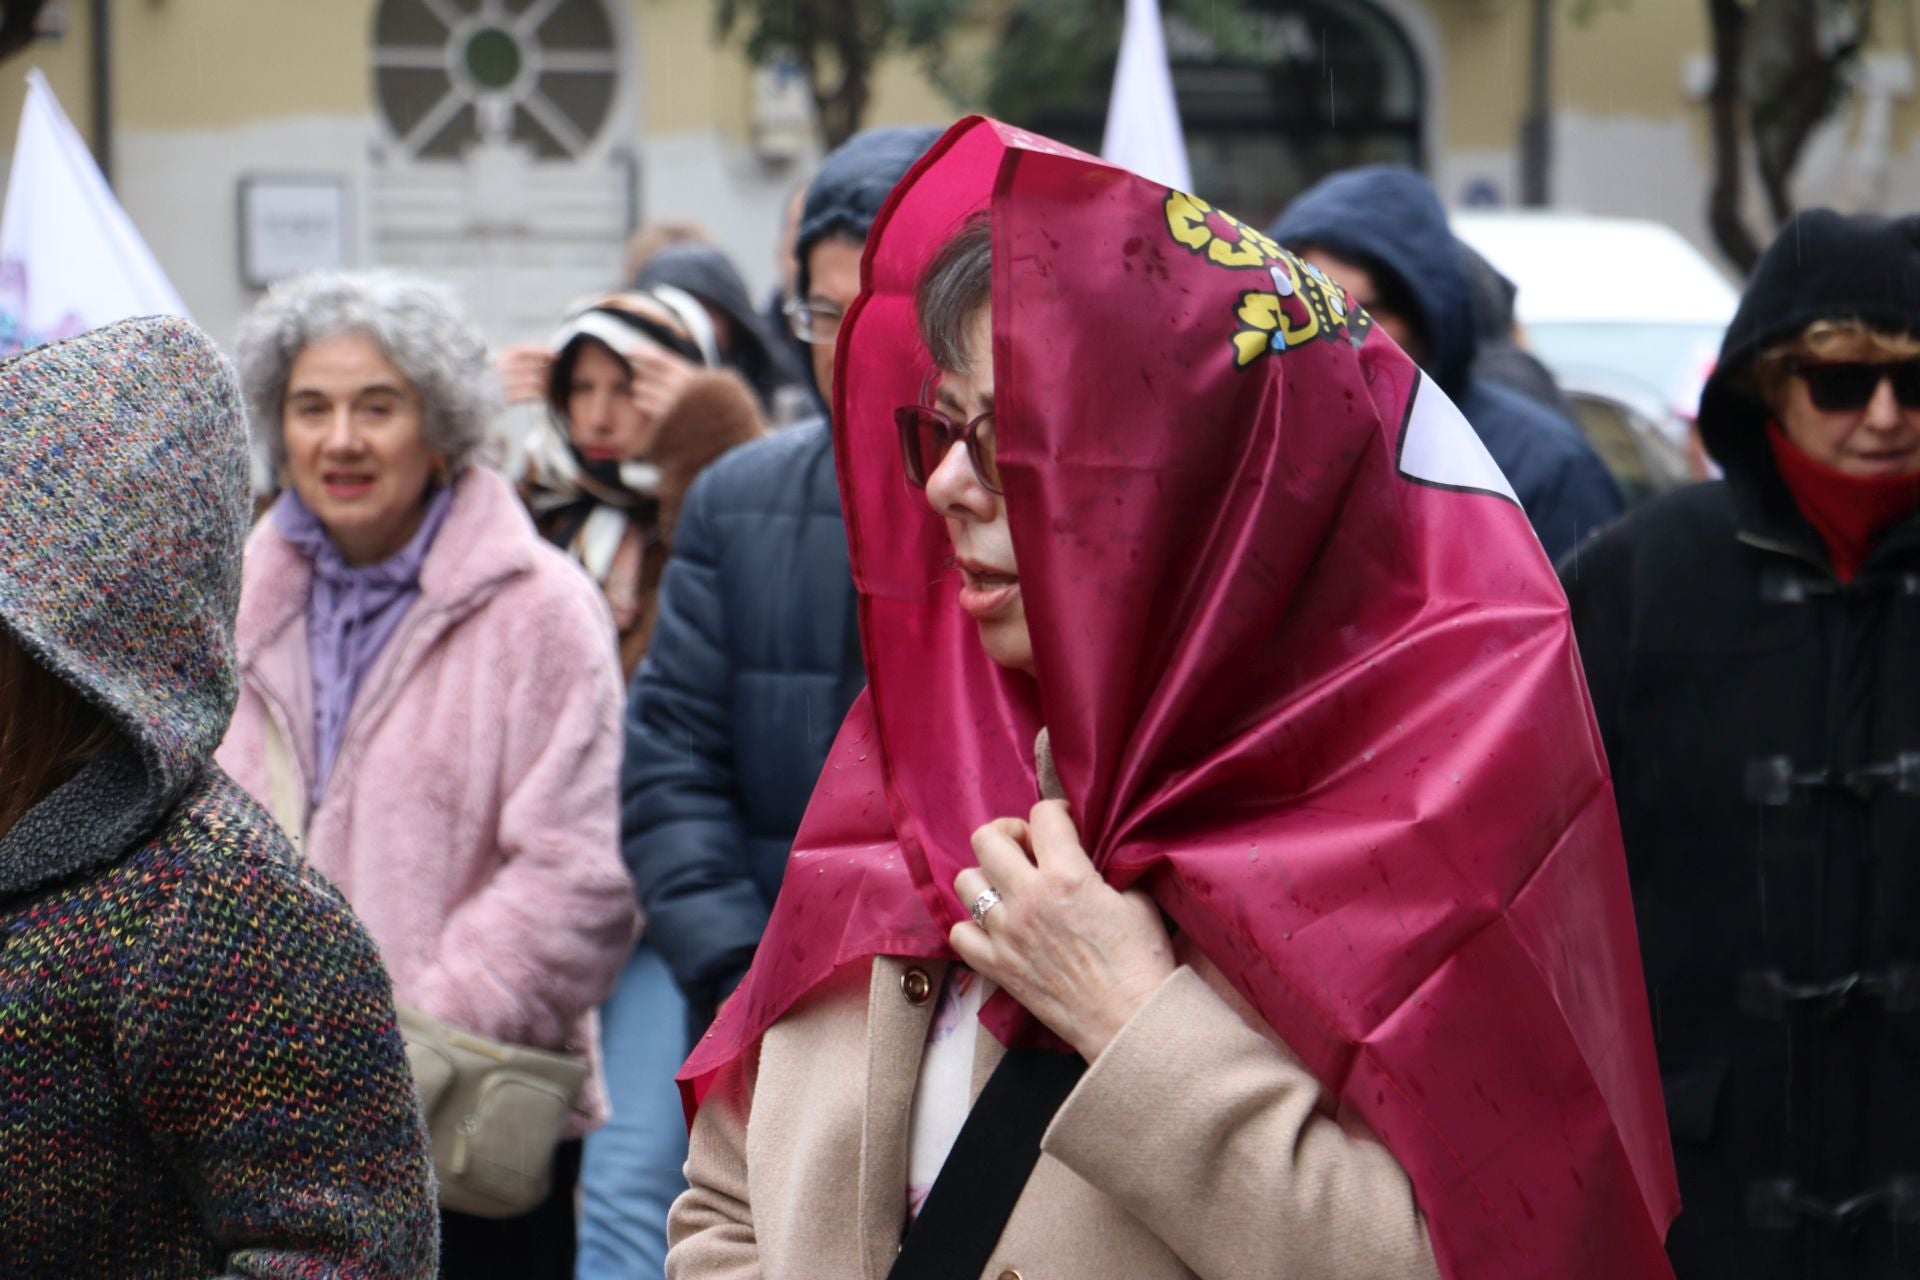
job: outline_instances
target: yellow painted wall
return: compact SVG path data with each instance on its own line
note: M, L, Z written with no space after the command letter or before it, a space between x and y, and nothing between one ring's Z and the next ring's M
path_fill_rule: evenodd
M225 128L256 120L309 114L364 116L372 111L368 46L376 0L114 0L115 118L120 127L144 130ZM1590 116L1634 115L1699 122L1705 113L1683 93L1685 61L1710 48L1704 5L1694 0L1594 0L1588 17L1575 22L1568 0L1560 0L1554 50L1556 106ZM714 131L733 141L746 138L752 101L752 73L737 42L716 42L712 0L626 0L640 74L640 130L648 135ZM1526 109L1531 5L1529 0L1425 0L1444 50L1445 76L1430 87L1441 96L1445 150L1511 148ZM26 68L40 65L81 132L91 134L88 3L69 0L67 34L57 43L39 45L0 68L0 148L8 145L17 124ZM916 59L892 55L877 68L868 120L875 124L945 121L963 110L927 81ZM1920 55L1920 37L1902 0L1880 0L1874 47ZM1919 93L1896 106L1896 143L1920 139ZM986 52L984 32L962 32L955 38L962 55Z
M227 128L249 120L311 114L364 115L371 110L371 76L368 54L374 0L119 0L114 6L116 121L144 130Z
M1688 57L1710 49L1704 5L1691 0L1593 0L1585 17L1576 20L1569 0L1558 0L1552 43L1553 100L1557 109L1601 116L1630 114L1666 119L1692 114L1693 107L1683 92L1683 70ZM1513 147L1528 107L1532 50L1531 0L1429 0L1427 7L1445 44L1445 81L1433 87L1444 96L1445 132L1441 145L1452 150Z
M373 110L369 46L377 0L119 0L114 4L114 113L117 126L141 130L203 130L300 115L366 116ZM752 71L737 41L717 42L711 0L625 0L639 69L641 131L657 135L716 130L731 140L746 138L752 103ZM81 132L90 134L91 55L87 0L71 0L67 34L0 67L0 136L10 140L17 124L27 66L41 66ZM869 119L874 124L946 120L957 108L927 81L915 59L893 55L876 68Z
M1688 0L1589 0L1586 15L1576 18L1570 0L1557 0L1558 14L1553 37L1553 95L1556 110L1592 118L1636 117L1685 123L1694 136L1700 164L1707 164L1707 115L1704 103L1689 96L1685 82L1688 62L1711 54L1711 34L1704 4ZM1527 106L1530 47L1530 0L1428 0L1428 9L1445 44L1444 122L1443 148L1488 149L1515 147ZM1920 63L1920 18L1900 0L1879 0L1870 50L1905 53ZM1895 155L1920 144L1920 92L1896 103L1893 122Z
M1878 0L1870 49L1875 52L1903 54L1914 60L1916 77L1920 79L1920 13L1902 0ZM1894 103L1892 123L1896 153L1920 145L1920 83L1916 83L1916 92Z
M749 132L753 86L752 69L746 59L738 33L723 43L718 42L711 0L629 0L634 10L641 75L641 131L646 134L668 134L713 129L732 140L743 140ZM935 122L953 119L960 110L927 80L917 58L895 55L884 57L874 70L867 121L871 125ZM963 33L955 38L961 48L985 47L982 39Z
M1594 116L1636 115L1663 119L1700 114L1702 108L1687 97L1684 84L1685 65L1690 58L1711 53L1711 38L1705 4L1694 0L1594 0L1591 16L1577 21L1563 1L1555 32L1555 98L1558 107Z
M705 0L630 0L640 72L640 126L643 133L672 134L718 126L732 136L745 135L749 97L748 77L742 56L716 46L713 6Z
M1529 7L1526 0L1428 0L1426 7L1443 43L1445 66L1428 71L1428 93L1441 100L1444 131L1438 143L1445 150L1511 148L1527 106L1529 63Z
M29 68L41 68L61 105L78 130L90 140L92 131L90 21L85 0L69 0L67 30L58 42L39 42L0 66L0 150L11 152L18 129Z
M871 125L926 124L949 123L968 111L967 107L952 100L929 81L918 58L895 55L882 61L875 71L872 100L866 121ZM961 56L984 56L986 48L985 36L957 33L952 43L964 51Z

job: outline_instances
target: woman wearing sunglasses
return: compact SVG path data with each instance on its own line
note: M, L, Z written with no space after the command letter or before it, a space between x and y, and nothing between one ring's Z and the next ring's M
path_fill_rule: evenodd
M895 189L875 228L836 369L836 443L869 677L817 788L754 967L682 1071L696 1110L685 1193L670 1220L671 1276L1427 1278L1659 1277L1672 1196L1615 820L1558 586L1511 492L1460 413L1325 279L1271 241L1199 202L987 120L957 124Z
M1616 781L1684 1206L1669 1245L1679 1276L1889 1278L1910 1273L1920 1240L1920 860L1920 298L1920 218L1886 219L1814 210L1797 215L1759 263L1700 404L1699 430L1726 478L1652 502L1572 555L1560 566Z

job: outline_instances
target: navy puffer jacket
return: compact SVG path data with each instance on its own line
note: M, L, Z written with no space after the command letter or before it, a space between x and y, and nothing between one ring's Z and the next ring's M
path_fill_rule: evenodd
M736 449L706 470L691 489L678 525L649 654L636 674L629 700L622 786L622 848L644 908L647 935L687 994L695 1017L705 1019L744 974L769 916L792 840L840 723L864 684L856 611L828 426L818 419Z

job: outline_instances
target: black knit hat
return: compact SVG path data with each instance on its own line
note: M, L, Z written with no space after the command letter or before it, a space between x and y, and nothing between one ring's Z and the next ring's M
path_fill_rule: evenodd
M1870 215L1848 215L1824 208L1800 211L1788 222L1759 261L1723 343L1718 363L1703 392L1698 425L1708 450L1723 467L1752 460L1746 455L1760 448L1768 409L1754 397L1743 376L1761 354L1778 343L1797 336L1817 321L1856 321L1879 331L1920 334L1920 214L1893 218Z
M227 730L240 682L234 637L249 509L245 412L233 367L206 336L183 318L152 317L125 321L0 360L0 624L42 666L109 716L123 737L87 767L88 784L64 786L43 800L0 841L0 897L119 856L201 775Z

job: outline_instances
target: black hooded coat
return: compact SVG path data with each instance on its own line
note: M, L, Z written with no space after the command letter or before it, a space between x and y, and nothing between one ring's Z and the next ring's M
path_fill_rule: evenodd
M1560 567L1615 780L1684 1206L1668 1241L1680 1280L1888 1280L1920 1274L1920 660L1920 513L1883 532L1853 582L1838 581L1820 538L1795 506L1764 436L1768 412L1740 388L1756 356L1817 320L1859 319L1876 328L1920 334L1920 216L1893 221L1811 210L1790 223L1759 263L1704 393L1699 421L1705 443L1727 478L1657 497L1582 547Z
M1428 180L1412 170L1395 166L1373 166L1334 174L1298 197L1270 227L1274 239L1297 251L1312 245L1388 273L1404 287L1429 347L1423 365L1471 424L1511 484L1550 557L1557 558L1593 530L1619 516L1623 500L1611 474L1571 420L1503 384L1475 375L1474 362L1479 346L1466 259Z

